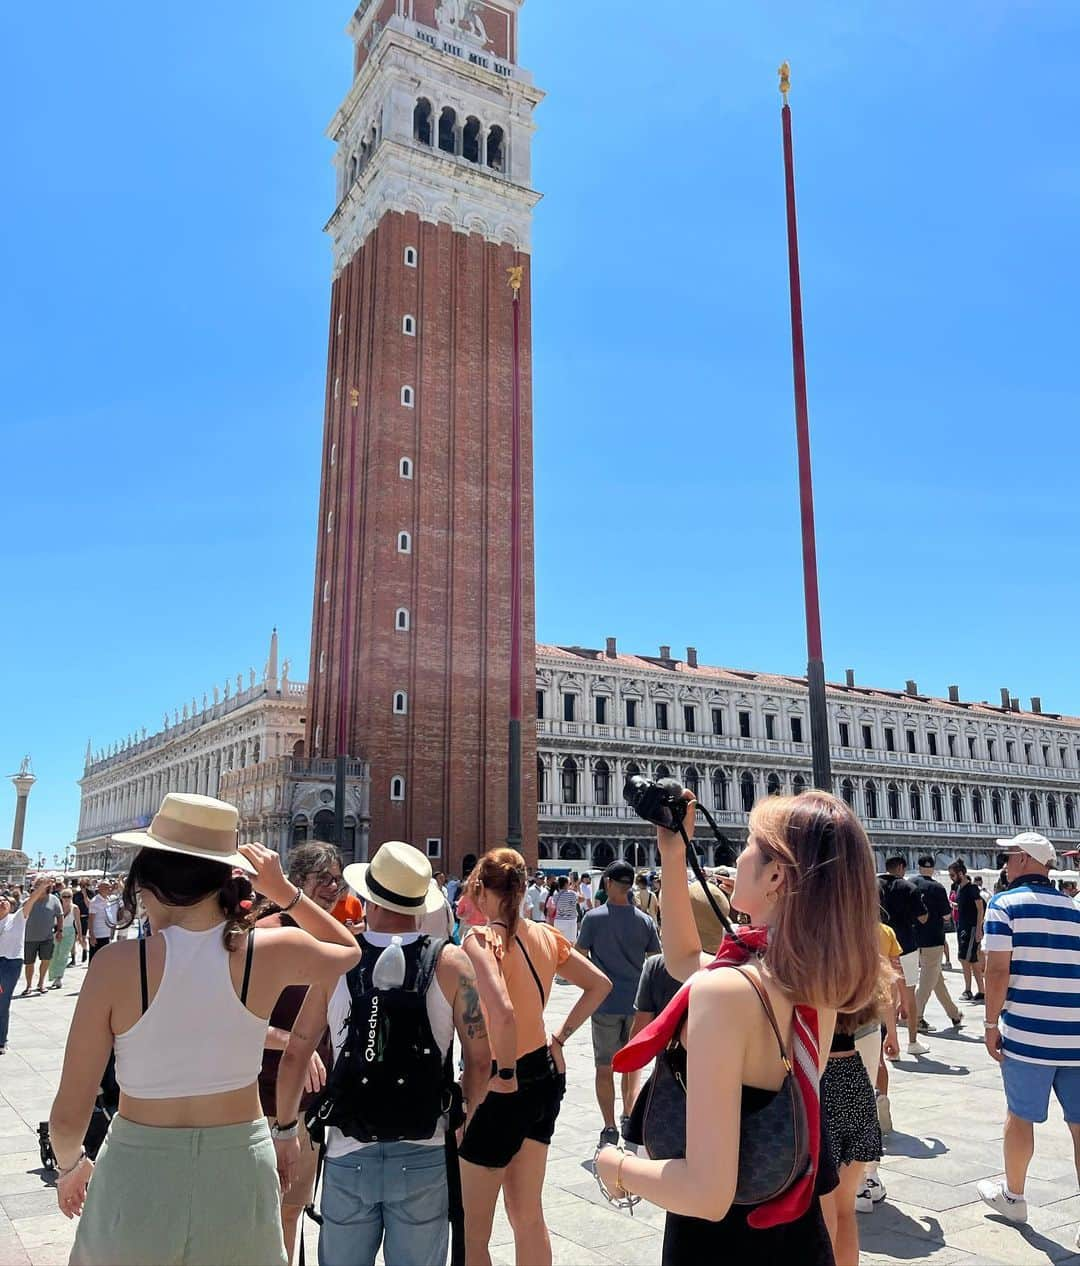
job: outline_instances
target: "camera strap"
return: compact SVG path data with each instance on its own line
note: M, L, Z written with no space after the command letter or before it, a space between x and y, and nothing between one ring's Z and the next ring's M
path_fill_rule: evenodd
M712 893L700 863L696 850L687 833L681 817L678 822L678 829L686 847L687 861L696 879L701 886L705 896L713 912L728 934L733 934L734 930L729 918L725 915ZM695 806L704 816L719 843L727 844L717 824L705 806L695 801Z

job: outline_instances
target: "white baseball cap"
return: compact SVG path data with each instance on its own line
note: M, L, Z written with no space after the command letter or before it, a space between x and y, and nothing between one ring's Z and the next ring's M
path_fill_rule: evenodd
M1036 831L1023 832L1012 838L997 838L996 843L1001 851L1026 853L1039 863L1045 865L1053 865L1056 859L1056 851L1054 845L1044 836Z

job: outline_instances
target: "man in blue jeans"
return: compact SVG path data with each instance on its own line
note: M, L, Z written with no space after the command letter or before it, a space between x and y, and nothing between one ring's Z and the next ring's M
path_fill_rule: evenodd
M1007 1109L1004 1131L1004 1181L979 1181L979 1196L996 1213L1014 1223L1027 1222L1026 1177L1034 1149L1034 1123L1046 1122L1051 1089L1060 1103L1072 1140L1077 1169L1080 1177L1080 913L1074 900L1056 889L1048 875L1055 862L1054 845L1038 832L1027 832L996 843L1007 855L1008 888L991 898L984 923L985 973L985 1042L990 1055L1001 1064Z
M430 1138L413 1132L409 1141L360 1142L336 1128L327 1128L321 1199L320 1266L373 1266L381 1245L388 1266L445 1266L449 1240L449 1200L445 1144L446 1118L435 1111L430 1122ZM384 843L370 863L346 866L343 878L365 901L367 926L360 938L363 954L359 967L330 986L311 985L279 1067L276 1091L277 1123L272 1129L285 1182L299 1157L298 1109L311 1055L329 1025L335 1063L340 1060L355 995L349 989L375 988L380 1004L372 1013L370 1032L375 1035L379 1012L395 1005L390 994L402 991L375 972L385 953L398 954L401 974L397 979L412 992L421 979L415 963L431 940L418 931L418 918L443 909L445 900L422 853L406 843ZM491 1076L491 1054L472 964L462 948L448 942L442 949L423 996L431 1037L445 1059L457 1031L464 1059L463 1094L470 1114L484 1098ZM363 1051L356 1051L357 1078L383 1055L373 1038ZM349 1098L365 1116L379 1117L380 1103L365 1104L363 1089L352 1087ZM407 1067L399 1067L406 1086L413 1084ZM360 1026L365 1041L370 1027Z

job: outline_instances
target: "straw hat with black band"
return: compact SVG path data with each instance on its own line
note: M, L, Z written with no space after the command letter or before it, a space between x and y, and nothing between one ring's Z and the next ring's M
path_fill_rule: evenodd
M217 862L256 875L256 869L238 850L239 813L235 807L217 799L199 795L173 792L166 795L157 813L146 831L116 833L112 837L113 842Z
M354 863L345 867L343 873L344 881L364 900L401 915L419 917L442 909L446 900L433 879L430 863L420 850L404 842L390 841L381 845L370 863Z

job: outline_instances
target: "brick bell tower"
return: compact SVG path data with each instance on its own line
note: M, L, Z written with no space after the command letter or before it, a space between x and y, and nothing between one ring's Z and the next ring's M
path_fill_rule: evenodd
M530 270L530 215L540 196L530 186L531 114L543 95L517 63L517 21L522 0L363 0L347 29L355 45L355 79L328 132L336 144L338 206L328 224L334 261L308 714L308 753L314 757L351 756L370 765L370 847L396 837L427 851L435 868L460 875L484 849L505 843L507 834L511 595L511 469L514 408L514 324L509 269L524 266L519 312L523 691L522 794L523 849L530 864L536 860L536 834Z

